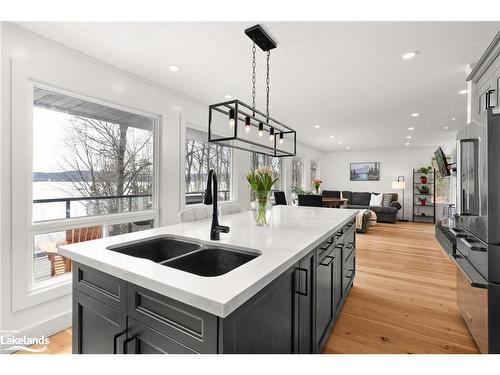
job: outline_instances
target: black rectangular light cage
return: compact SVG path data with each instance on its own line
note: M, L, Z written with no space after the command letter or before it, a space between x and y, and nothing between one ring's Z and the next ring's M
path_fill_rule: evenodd
M208 141L214 143L229 147L276 157L296 156L296 131L246 104L236 99L211 105L209 107ZM262 124L262 128L261 135L259 135L259 125Z

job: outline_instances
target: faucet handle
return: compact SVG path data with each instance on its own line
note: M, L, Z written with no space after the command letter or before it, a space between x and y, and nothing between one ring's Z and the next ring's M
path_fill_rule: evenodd
M227 226L217 225L215 229L216 229L216 231L224 233L228 233L230 231L230 227Z

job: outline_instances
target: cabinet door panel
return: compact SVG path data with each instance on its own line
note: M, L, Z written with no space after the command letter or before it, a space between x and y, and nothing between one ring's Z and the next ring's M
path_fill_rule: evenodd
M123 314L97 300L73 288L73 354L117 354L122 353L123 342L126 335L127 321L127 317Z
M343 279L342 285L343 283L343 296L347 295L353 282L355 274L355 255L354 253L348 261L343 271L343 276L342 281Z
M335 314L336 315L338 310L339 310L342 299L342 268L343 264L342 255L342 251L339 247L334 250L334 255L335 257L333 265L334 270L333 271L334 278L333 279L333 299Z
M286 271L257 294L223 320L219 337L222 341L221 353L256 354L288 354L297 352L297 321L298 300L296 290L298 283L296 279L296 264Z
M333 265L334 257L329 254L316 268L316 327L315 332L317 345L319 346L323 339L323 337L328 329L330 321L333 317Z
M299 268L297 271L296 275L298 279L298 289L296 295L298 299L298 353L313 353L315 349L314 346L314 294L314 279L313 274L315 266L315 252L311 252L308 256L304 257L299 263Z

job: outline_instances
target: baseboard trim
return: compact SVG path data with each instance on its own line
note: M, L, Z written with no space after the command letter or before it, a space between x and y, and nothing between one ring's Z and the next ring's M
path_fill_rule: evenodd
M27 327L14 333L13 336L17 338L25 336L28 337L39 337L43 336L47 337L51 336L72 326L72 311L70 310L46 320ZM12 353L14 351L5 351L0 348L2 354Z

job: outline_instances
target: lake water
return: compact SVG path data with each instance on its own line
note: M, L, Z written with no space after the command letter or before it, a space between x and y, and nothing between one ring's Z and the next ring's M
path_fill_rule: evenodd
M58 182L49 181L45 182L33 182L33 200L39 199L61 198L81 196L81 195L71 182ZM65 202L53 202L49 203L39 203L33 204L33 221L41 221L57 219L62 219L66 217L66 206ZM85 206L79 202L71 202L71 217L85 216L87 214Z

